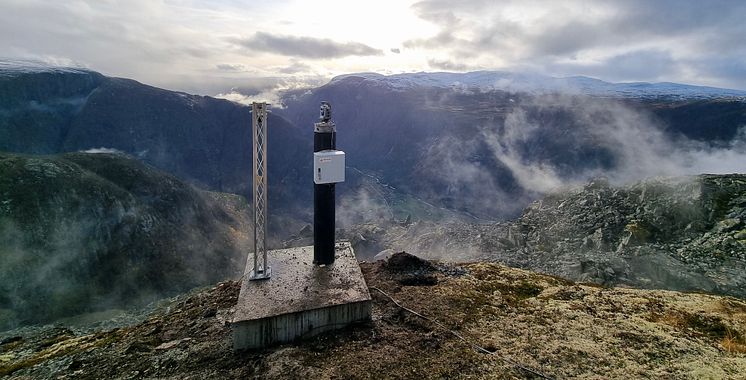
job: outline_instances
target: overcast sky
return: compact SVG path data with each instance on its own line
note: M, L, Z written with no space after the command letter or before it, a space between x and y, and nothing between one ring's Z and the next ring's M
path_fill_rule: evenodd
M149 0L49 0L0 0L0 57L34 59L67 65L82 65L112 76L128 77L157 86L211 95L228 92L233 86L247 93L277 86L291 87L323 82L337 74L366 71L381 72L504 70L563 76L585 75L611 81L670 81L742 89L746 89L746 1L629 0L565 1L429 0L416 2L400 0L349 1Z

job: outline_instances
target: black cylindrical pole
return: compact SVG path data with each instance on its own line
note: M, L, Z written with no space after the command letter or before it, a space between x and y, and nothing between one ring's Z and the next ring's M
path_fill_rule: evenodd
M332 264L335 259L335 183L329 183L327 184L314 184L314 264L321 265ZM320 122L315 124L314 133L314 152L336 149L336 133L334 124L331 120L331 110L328 103L322 101L321 112L321 118Z

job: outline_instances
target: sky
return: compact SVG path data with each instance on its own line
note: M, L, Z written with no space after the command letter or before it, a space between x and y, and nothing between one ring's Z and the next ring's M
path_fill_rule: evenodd
M113 76L126 77L159 87L209 95L258 95L266 91L320 85L336 75L355 72L393 73L431 71L501 70L557 76L584 75L615 82L642 81L666 81L740 89L746 88L746 0L620 0L518 1L478 0L448 1L439 0L313 1L278 0L265 2L242 0L77 0L55 1L31 0L0 0L0 58L41 60L52 64L82 66Z

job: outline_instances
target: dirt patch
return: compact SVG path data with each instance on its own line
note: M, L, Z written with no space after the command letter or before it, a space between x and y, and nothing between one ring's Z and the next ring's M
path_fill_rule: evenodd
M383 268L390 272L396 272L396 273L420 271L429 272L433 272L437 270L431 262L418 258L418 257L405 252L398 252L393 255L384 263Z
M401 285L406 286L432 286L437 284L439 280L436 275L439 271L433 263L419 258L405 252L394 253L383 265L382 269L387 273Z

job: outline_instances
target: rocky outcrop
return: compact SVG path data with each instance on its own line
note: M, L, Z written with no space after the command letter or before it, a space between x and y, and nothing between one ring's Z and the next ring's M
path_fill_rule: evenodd
M746 175L702 175L694 177L662 178L652 179L624 187L611 186L601 180L593 181L582 189L551 195L527 208L518 223L526 241L523 251L529 255L534 254L546 260L551 257L581 264L563 269L554 268L553 272L573 278L611 284L618 283L641 286L705 291L746 296L746 242L736 238L746 224Z
M441 223L418 221L407 228L392 222L388 225L360 225L343 231L367 260L383 250L406 250L424 257L452 261L487 260L548 273L579 281L640 287L710 292L746 297L746 175L733 174L651 179L626 186L613 186L603 179L595 179L583 187L556 192L531 204L516 221L489 224Z

